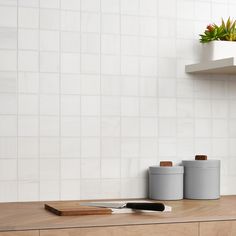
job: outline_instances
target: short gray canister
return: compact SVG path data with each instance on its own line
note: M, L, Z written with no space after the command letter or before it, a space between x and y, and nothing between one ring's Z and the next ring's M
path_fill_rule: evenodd
M186 160L182 162L184 167L184 198L191 199L216 199L220 198L220 160Z
M178 200L183 199L183 178L184 168L181 166L153 166L149 167L149 197L150 199L161 200Z

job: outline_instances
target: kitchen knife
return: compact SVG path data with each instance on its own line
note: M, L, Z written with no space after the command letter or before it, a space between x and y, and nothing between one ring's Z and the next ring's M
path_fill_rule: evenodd
M85 206L101 207L106 208L113 208L118 209L127 208L135 210L140 210L157 211L170 211L170 207L166 206L162 203L158 203L142 202L130 202L126 203L106 202L83 202L85 203L80 203L80 205Z

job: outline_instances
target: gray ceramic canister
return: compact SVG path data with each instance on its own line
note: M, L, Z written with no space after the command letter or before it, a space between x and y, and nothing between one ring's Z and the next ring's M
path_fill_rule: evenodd
M216 199L220 198L220 160L186 160L182 162L184 167L184 198L191 199Z
M172 166L168 167L160 166L152 166L150 167L149 168L149 197L150 199L161 200L178 200L183 199L183 176L184 170L183 166Z

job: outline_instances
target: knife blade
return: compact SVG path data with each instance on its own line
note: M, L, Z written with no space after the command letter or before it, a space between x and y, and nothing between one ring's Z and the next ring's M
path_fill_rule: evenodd
M158 211L170 211L170 209L162 203L158 203L142 202L129 202L125 203L107 202L83 202L85 203L80 203L80 205L85 206L101 207L106 208L113 208L118 209L127 208L135 210L139 210Z

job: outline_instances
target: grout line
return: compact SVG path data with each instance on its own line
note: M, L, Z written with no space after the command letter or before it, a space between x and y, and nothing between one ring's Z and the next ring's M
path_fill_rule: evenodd
M41 128L40 119L41 114L40 103L41 98L40 89L40 54L41 56L40 47L40 38L41 34L40 23L40 16L41 10L40 5L39 3L38 22L39 20L38 27L38 200L41 200L41 157L40 144L41 146L40 137L40 126Z
M59 121L59 156L59 184L58 182L59 188L59 199L62 200L63 200L62 197L62 163L61 146L61 142L62 144L61 137L61 115L62 117L61 110L61 33L62 35L61 28L61 0L59 0L59 53L58 51L59 57L59 92L59 113L58 117Z
M19 116L19 73L18 69L19 65L18 53L19 39L18 40L19 32L19 20L18 22L19 16L19 11L18 7L19 3L19 0L17 0L17 7L16 5L17 11L17 36L16 55L17 59L16 70L16 84L17 82L16 88L17 100L16 98L17 106L16 122L16 126L17 132L16 130L17 138L16 136L17 154L17 158L16 162L17 168L17 174L16 172L17 178L17 198L18 202L20 200L19 197L19 139L18 141L19 135L19 124L18 120Z

